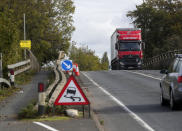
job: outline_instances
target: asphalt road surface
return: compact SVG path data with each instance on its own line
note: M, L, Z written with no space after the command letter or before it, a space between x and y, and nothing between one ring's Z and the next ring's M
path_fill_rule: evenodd
M77 131L99 131L96 127L95 122L91 119L86 118L84 119L73 119L68 120L48 121L43 121L39 122L31 121L21 121L17 119L16 118L21 109L25 107L33 100L37 100L38 98L38 93L37 86L39 82L43 82L46 83L48 79L49 71L41 71L35 75L30 83L26 85L21 86L22 90L21 91L16 93L8 98L4 101L0 103L0 131L49 131Z
M168 106L162 107L160 104L160 93L159 82L162 75L160 75L159 71L136 71L132 70L128 71L126 70L120 71L107 71L87 72L83 72L81 76L82 85L88 88L91 95L89 98L92 102L92 107L98 116L100 121L102 121L103 126L106 131L143 131L147 130L151 131L155 130L160 131L182 131L182 109L175 111L171 111Z
M4 101L0 103L0 131L24 131L41 130L45 129L41 127L36 125L31 122L21 122L17 121L17 115L20 111L20 110L28 105L32 100L36 100L38 99L38 95L37 86L39 82L44 82L45 84L48 78L48 74L51 73L46 71L41 71L35 75L30 83L26 85L21 86L21 91L18 92L8 98Z

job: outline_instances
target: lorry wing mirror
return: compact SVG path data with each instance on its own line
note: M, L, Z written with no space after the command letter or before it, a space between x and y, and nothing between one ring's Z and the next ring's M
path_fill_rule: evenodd
M115 44L115 49L118 50L118 44Z
M142 42L142 48L145 49L145 42Z

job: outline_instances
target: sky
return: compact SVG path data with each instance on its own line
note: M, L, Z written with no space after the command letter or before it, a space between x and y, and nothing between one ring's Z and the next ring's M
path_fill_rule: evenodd
M133 26L132 22L130 18L126 17L127 12L130 11L135 10L137 5L141 4L144 0L73 0L76 8L75 13L73 17L74 19L74 25L76 29L73 34L72 41L74 41L77 43L76 47L84 46L88 46L88 48L94 51L96 55L102 58L104 52L107 51L109 59L110 59L110 38L116 28L132 28Z

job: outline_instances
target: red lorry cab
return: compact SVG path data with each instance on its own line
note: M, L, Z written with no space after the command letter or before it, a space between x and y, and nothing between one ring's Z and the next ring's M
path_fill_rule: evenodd
M141 31L140 29L126 28L118 28L120 29L116 29L116 30L111 37L111 65L112 69L121 69L131 67L135 67L139 69L141 68L142 64L143 55L142 48Z

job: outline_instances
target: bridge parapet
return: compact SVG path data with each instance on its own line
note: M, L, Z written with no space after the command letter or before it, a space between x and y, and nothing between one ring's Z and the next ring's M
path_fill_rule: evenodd
M8 80L4 79L2 74L2 64L1 64L0 65L1 72L0 73L0 86L1 84L1 83L5 83L6 85L11 86L12 82L14 85L15 76L26 71L30 69L32 69L36 71L39 71L40 70L40 66L38 61L37 59L31 51L32 50L27 50L27 54L25 55L29 56L26 58L30 58L29 59L22 61L21 61L17 63L12 64L7 66L9 70L8 76L11 78ZM1 62L2 60L1 59L0 64ZM9 81L10 79L10 83Z
M173 51L169 51L165 53L163 53L160 55L155 56L151 58L148 58L144 60L144 69L161 69L168 68L168 67L175 57L175 54L182 54L182 50L175 50Z

